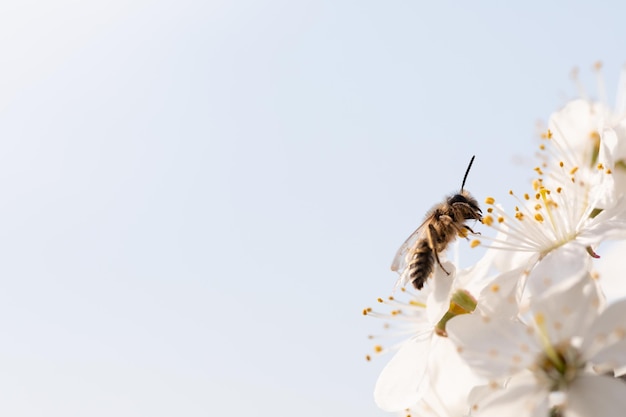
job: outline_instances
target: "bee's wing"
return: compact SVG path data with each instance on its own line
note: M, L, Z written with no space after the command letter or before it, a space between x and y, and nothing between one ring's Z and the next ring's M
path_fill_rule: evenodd
M413 252L417 242L421 238L425 231L425 226L429 219L426 219L405 241L402 245L398 250L393 261L391 266L391 270L403 275L409 262L408 257L409 252Z

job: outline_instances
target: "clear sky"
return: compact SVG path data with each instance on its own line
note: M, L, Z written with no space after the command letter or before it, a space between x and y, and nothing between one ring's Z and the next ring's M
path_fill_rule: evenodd
M362 308L389 294L397 277L388 269L396 250L433 204L458 188L471 154L477 157L466 186L481 200L523 187L530 177L537 123L577 93L568 73L579 65L583 82L595 92L592 63L602 59L608 94L612 97L625 57L625 9L616 1L453 2L340 0L140 1L58 1L3 2L0 12L0 414L10 416L172 416L377 417L389 415L376 409L371 396L376 377L388 358L364 361L373 344L365 338L383 324L361 315ZM461 244L461 257L470 250Z

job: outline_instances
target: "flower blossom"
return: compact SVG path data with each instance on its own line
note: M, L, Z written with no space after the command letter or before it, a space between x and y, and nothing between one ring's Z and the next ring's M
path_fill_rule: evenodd
M604 240L626 237L626 205L621 197L617 198L612 174L614 166L612 154L616 139L609 134L602 143L597 158L597 164L593 167L573 165L573 160L559 142L553 142L553 135L549 132L544 137L543 151L552 156L535 169L536 177L532 185L532 190L519 196L512 191L508 191L515 201L513 214L507 211L492 198L486 198L487 210L482 222L499 233L494 239L484 235L481 240L490 241L488 247L506 252L507 263L500 269L505 270L523 266L529 270L548 254L555 251L563 255L563 264L572 261L586 251L592 258L597 258L596 248ZM578 246L579 251L566 251L561 249L568 246ZM476 239L475 246L481 242Z
M477 301L468 291L458 287L465 279L457 276L456 269L451 262L445 262L444 267L451 275L446 274L442 268L436 268L434 275L422 291L415 293L403 289L403 293L412 298L407 302L402 302L392 296L387 300L379 299L379 302L390 305L393 309L390 315L383 315L371 309L365 309L364 314L387 319L403 326L397 335L410 336L397 347L397 351L381 373L375 386L374 397L379 408L388 411L403 411L415 406L426 397L435 398L447 398L444 402L448 404L465 400L468 390L477 380L462 361L458 360L454 368L448 368L455 354L454 347L447 338L446 324L451 318L461 314L471 313L476 307ZM453 372L459 381L465 381L460 385L465 390L461 393L449 388L440 391L432 392L438 381L442 380L447 372ZM375 350L378 354L385 350L377 344ZM463 271L461 275L466 275L469 271Z
M538 282L546 291L543 295L532 300L528 313L522 316L522 320L513 320L496 316L492 317L477 314L455 317L447 325L450 338L458 347L459 353L473 370L491 381L485 388L476 390L472 396L472 415L484 417L509 415L512 409L520 417L548 416L550 408L564 416L580 416L601 415L605 417L621 417L626 406L626 385L621 381L604 374L626 365L626 300L615 303L601 312L602 299L597 286L586 270L572 271L576 276L577 283L565 289ZM557 256L540 263L537 268L544 277L559 275L561 265Z

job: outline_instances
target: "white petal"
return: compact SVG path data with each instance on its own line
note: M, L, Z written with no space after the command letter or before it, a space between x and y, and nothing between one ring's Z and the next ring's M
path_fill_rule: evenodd
M622 300L611 305L594 321L585 337L581 350L588 360L597 365L604 365L611 370L619 367L626 366L626 300Z
M620 273L615 272L622 270L624 263L624 258L626 255L626 241L616 242L610 246L608 251L603 249L602 256L595 265L599 273L600 278L598 281L607 297L609 301L616 300L620 298L626 297L626 286L624 280L624 276Z
M621 380L606 376L588 375L579 375L571 384L567 393L565 412L565 417L623 417L626 412L626 384Z
M612 127L616 134L617 138L617 142L616 147L613 151L614 155L613 155L615 160L626 159L626 118L623 118L618 122L612 126Z
M626 237L626 207L624 203L624 197L613 198L611 206L606 208L594 218L589 220L581 234L578 237L578 241L585 246L594 246L603 241L609 239L621 239Z
M430 354L433 332L408 340L400 349L382 371L377 381L374 392L375 401L381 409L392 412L406 409L416 404L426 388L424 382Z
M527 289L535 296L546 296L554 292L560 292L564 289L576 283L589 269L589 261L590 257L584 247L572 242L552 251L541 260L530 273L527 282Z
M607 174L604 170L596 170L595 181L591 184L590 195L590 203L596 208L604 208L611 207L615 201L615 180L614 175ZM616 132L612 129L602 129L598 158L597 162L603 166L605 170L608 169L615 172L615 161L614 157L617 146L618 140Z
M501 417L505 416L526 417L547 417L549 408L548 399L549 392L546 388L539 385L533 375L528 373L524 373L512 378L504 389L494 385L486 396L472 406L473 411L472 416L481 417Z
M539 255L537 252L509 251L494 250L497 254L493 261L494 267L500 271L506 271L524 266L529 268L537 262ZM500 225L500 229L501 229L495 239L499 241L510 242L513 247L519 247L523 245L520 241L518 233L508 228L506 221Z
M564 108L552 114L549 120L548 126L553 135L552 140L560 143L563 148L571 150L566 156L573 158L574 165L584 166L586 161L591 160L592 147L590 146L589 133L598 130L598 115L592 108L590 103L585 100L579 99L568 102Z
M434 274L431 280L432 291L429 296L427 302L427 314L429 322L434 325L437 324L448 310L450 306L450 300L454 281L456 274L456 269L451 262L444 262L443 266L451 275L446 274L440 267L436 267Z
M437 337L434 341L430 358L431 363L428 370L429 378L429 389L423 399L434 409L439 410L442 416L462 416L469 408L467 398L470 391L475 385L484 384L485 380L476 376L459 355L454 344L449 338Z
M473 294L478 294L491 280L489 277L489 272L495 265L496 260L502 253L502 251L492 249L488 249L477 263L457 273L455 288L462 288Z
M568 343L572 337L585 335L594 320L598 315L600 304L600 295L596 284L588 273L583 271L584 275L573 285L566 289L559 292L551 291L545 295L532 300L530 307L535 319L541 314L550 342L554 345L564 342Z
M599 352L590 359L590 362L594 364L594 369L600 372L612 372L617 370L616 375L620 375L619 370L626 365L626 340L622 339L622 340L607 347Z
M498 378L512 375L531 365L539 349L533 336L528 333L528 328L519 322L505 318L497 317L488 318L476 313L458 316L450 320L446 327L449 337L457 346L459 354L478 375L488 378Z
M518 305L517 292L519 283L523 281L525 268L522 267L500 274L493 279L490 284L485 287L478 298L478 308L483 315L488 316L494 316L514 318L518 313Z

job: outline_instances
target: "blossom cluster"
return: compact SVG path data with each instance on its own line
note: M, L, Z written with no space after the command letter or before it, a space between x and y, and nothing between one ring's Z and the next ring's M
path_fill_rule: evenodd
M396 351L381 373L375 387L374 398L379 408L405 416L444 417L483 417L515 415L522 417L564 416L569 417L622 417L626 411L626 384L621 376L626 375L626 299L617 299L604 288L605 277L596 272L601 242L626 238L626 97L625 90L614 107L584 96L568 102L551 116L541 136L533 180L521 194L510 190L507 203L487 197L482 205L482 224L476 225L471 246L485 246L484 256L469 268L462 269L445 259L445 250L434 264L434 271L421 291L403 287L391 297L378 299L384 308L364 310L363 314L386 319L386 333L403 338L396 346L388 348L376 343L374 350L377 354L392 350ZM620 269L607 271L619 279Z

